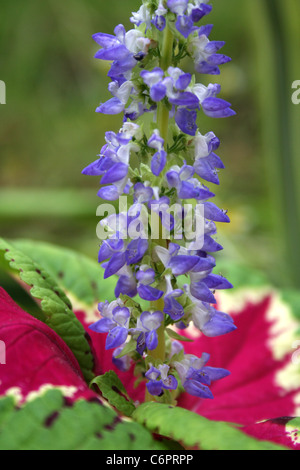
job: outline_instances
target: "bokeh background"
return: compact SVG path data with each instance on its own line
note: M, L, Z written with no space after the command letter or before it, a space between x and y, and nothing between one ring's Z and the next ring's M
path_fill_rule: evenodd
M0 4L0 79L7 83L7 105L0 105L0 236L7 238L28 238L46 241L78 250L96 259L98 247L96 235L98 178L84 177L80 171L95 158L103 144L105 131L119 129L122 117L106 117L94 112L100 101L108 99L107 64L92 58L98 48L90 36L97 31L112 33L115 25L122 22L128 28L130 14L139 8L140 0L12 0ZM231 101L238 117L226 120L203 120L202 132L213 130L222 140L220 154L227 169L221 175L221 185L217 190L217 203L228 210L232 220L230 226L220 227L219 241L226 247L220 256L227 263L241 263L256 269L279 287L300 287L300 138L300 107L292 104L292 83L300 78L300 0L213 0L214 10L206 21L215 25L211 38L226 41L224 53L233 57L233 62L222 67L222 75L215 80L222 84L222 97Z

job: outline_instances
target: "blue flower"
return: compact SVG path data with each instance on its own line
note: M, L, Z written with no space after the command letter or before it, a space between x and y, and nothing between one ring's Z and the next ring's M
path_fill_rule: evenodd
M167 4L170 10L177 15L177 20L175 25L177 30L186 38L196 29L194 22L191 16L185 14L188 8L188 0L168 0Z
M153 155L151 163L151 168L152 172L155 176L159 176L165 167L167 160L167 154L164 149L164 139L161 138L158 130L155 130L152 135L148 141L148 147L153 148L158 151Z
M159 365L157 369L150 363L150 367L145 376L149 381L146 386L150 394L154 396L161 396L164 390L176 390L178 386L178 383L176 379L173 375L168 375L170 368L168 365L164 364L165 365Z
M167 90L163 80L164 76L164 72L161 68L157 67L152 70L153 71L149 71L143 70L140 74L144 82L150 89L150 97L154 102L158 102L162 100L166 96Z
M98 196L106 200L117 200L121 194L128 192L131 183L128 177L128 173L130 158L132 152L138 152L140 148L136 142L133 142L133 138L139 137L140 129L139 125L133 124L125 123L123 127L119 133L109 132L106 133L106 144L101 151L100 158L83 170L83 174L92 175L102 175L101 184L111 184L111 186L101 188L98 193Z
M209 189L199 182L199 180L193 177L195 171L193 167L188 165L184 165L181 169L179 166L174 166L167 172L166 177L168 184L170 188L177 188L178 199L195 199L199 201L206 200L215 196L213 193L209 191Z
M180 289L174 289L171 282L171 276L166 274L165 279L166 283L166 287L164 299L164 313L169 315L173 321L179 321L184 315L184 308L176 299L181 297L185 293Z
M121 268L121 270L117 272L119 279L115 290L115 294L117 297L121 294L127 295L133 297L138 294L143 300L152 301L157 301L163 296L164 292L158 289L151 286L155 281L155 273L153 269L146 265L142 265L136 273L135 275L132 270L129 266L125 266Z
M215 337L224 335L234 331L238 328L234 324L233 319L228 314L218 311L208 302L200 300L193 295L197 292L197 282L192 278L193 281L191 286L185 285L186 293L192 302L192 305L186 309L185 314L191 317L195 327L201 331L206 337ZM207 285L197 294L200 297L208 296Z
M114 81L109 84L109 91L114 97L105 103L100 105L96 110L96 112L100 113L113 115L118 114L124 111L127 103L130 97L134 90L133 83L130 81L126 81L121 85L116 81Z
M146 26L146 31L151 27L152 19L152 17L147 6L146 5L142 5L138 11L139 12L134 12L132 13L132 17L130 19L131 23L135 24L136 26L140 26L141 24L145 24Z
M203 111L207 116L215 118L224 118L232 116L236 114L231 108L231 104L225 100L215 97L221 92L221 86L217 84L210 84L206 87L205 85L201 84L197 84L191 87L192 91L198 98Z
M199 358L193 355L185 355L183 361L174 361L173 365L176 369L180 378L185 391L191 395L206 399L214 399L213 395L209 388L211 382L222 379L230 375L228 371L224 369L220 369L206 366L206 365L210 358L209 354L204 353L201 358Z
M185 248L171 242L168 249L160 246L155 246L154 252L157 258L162 262L166 269L171 269L172 273L175 277L180 276L186 274L195 270L197 271L207 269L212 269L215 265L214 261L209 258L203 258L195 254L191 254L191 252Z
M119 213L121 214L109 216L108 218L101 221L101 225L108 227L113 231L112 238L103 241L100 248L98 258L99 263L106 261L103 265L105 269L104 277L105 279L117 273L126 265L134 265L140 262L148 250L148 240L145 238L139 237L128 242L128 229L131 223L139 217L139 214L132 218L125 213Z
M95 54L95 58L105 60L114 61L108 75L121 84L126 80L130 79L132 70L144 56L148 53L148 49L150 44L150 40L144 37L142 32L136 29L126 32L126 31L123 25L118 25L114 31L116 36L102 33L93 34L93 39L103 48Z
M224 168L224 165L221 160L214 152L219 146L221 142L217 138L214 133L210 132L203 136L199 131L198 131L194 139L195 153L195 162L193 166L197 175L206 180L215 184L220 184L218 174L218 170Z
M99 310L103 317L103 318L92 325L88 328L98 333L108 333L105 347L107 350L116 348L120 346L125 343L128 336L128 332L130 315L130 311L128 308L118 305L117 301L110 303L106 302L99 305Z
M101 245L98 258L104 269L104 279L116 275L118 279L115 287L116 302L98 304L102 318L90 327L94 331L107 334L106 349L115 349L111 360L122 371L128 370L131 359L141 355L141 360L158 347L158 330L167 324L174 324L182 330L191 323L209 338L233 332L236 328L230 316L216 309L215 289L232 289L231 284L220 275L212 273L216 263L212 254L223 249L217 238L216 222L229 223L228 213L209 201L215 195L202 181L220 185L219 172L225 166L216 152L221 143L213 132L202 135L198 129L197 120L199 110L211 118L224 118L235 114L229 102L219 98L220 85L195 83L195 77L176 66L185 56L192 57L197 72L214 75L220 73L220 65L232 60L219 52L226 43L209 39L213 25L199 26L195 24L213 9L206 0L144 0L138 11L132 13L131 21L136 27L127 33L123 25L117 25L113 35L98 33L93 37L101 47L95 57L111 62L109 90L112 97L97 108L96 112L111 115L123 114L123 128L118 132L106 132L105 141L97 160L83 170L83 174L100 176L101 187L98 194L104 200L115 201L124 193L134 200L130 208L101 220L100 225L106 238ZM213 398L210 388L211 382L227 376L229 372L207 366L209 355L205 354L200 358L184 354L182 345L172 341L170 358L161 358L166 363L158 366L159 361L146 370L147 388L151 395L160 396L166 390L174 390L179 386L173 373L178 374L185 390L192 395L203 398ZM189 229L199 220L184 202L194 198L203 228L191 241ZM166 243L148 242L148 231L157 240L166 237L157 234L158 225L169 231ZM153 311L145 311L140 304L127 298L136 296L145 301L156 303ZM136 345L136 351L122 356L129 334ZM132 123L146 113L152 113L153 122L139 125ZM148 216L153 210L162 222L154 225ZM177 217L185 222L185 234L178 228ZM177 278L185 275L190 283L182 286ZM179 239L186 241L186 247L176 243ZM170 34L159 33L168 27ZM173 64L165 70L160 66Z
M205 29L201 28L196 32L198 33L189 39L188 50L194 59L195 61L195 70L199 73L215 75L219 75L220 73L219 65L227 63L231 61L231 58L225 55L216 53L226 44L222 41L210 41L207 36L210 34L212 27L210 28L206 27Z
M196 134L197 128L196 122L197 118L197 111L193 110L189 110L185 108L181 107L179 107L176 112L175 119L176 123L182 132L189 135L193 136Z
M164 316L162 312L156 311L152 313L145 310L138 319L136 328L131 329L130 332L132 335L137 336L137 352L142 355L147 347L148 350L153 350L157 348L158 344L158 340L157 331L160 327L164 320Z
M150 186L146 186L142 183L137 183L134 187L134 202L137 203L142 204L147 203L151 201L154 193L152 188Z
M159 31L163 31L165 29L166 25L166 19L165 17L167 13L167 9L164 7L163 0L159 0L159 4L157 10L155 11L155 15L152 21L152 22Z
M164 292L158 289L151 286L155 280L155 271L151 268L146 265L142 265L136 275L136 278L138 282L137 290L140 297L145 300L152 301L157 301L163 296Z
M176 111L177 108L175 119L180 128L184 131L191 126L194 130L189 132L194 136L197 128L194 129L197 116L197 114L195 110L199 108L199 100L195 93L188 89L192 78L191 74L185 73L178 67L169 67L166 76L161 68L157 67L150 71L142 71L141 76L144 82L150 88L150 98L157 103L166 98ZM186 123L186 117L180 118L183 112L183 116L190 116Z
M207 15L212 11L212 7L211 5L207 5L208 0L194 0L190 3L189 4L188 9L190 13L192 19L194 23L196 23L200 21L203 17Z

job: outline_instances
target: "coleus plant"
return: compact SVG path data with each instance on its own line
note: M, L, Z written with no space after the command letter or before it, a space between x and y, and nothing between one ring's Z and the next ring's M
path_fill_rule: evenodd
M286 447L299 451L299 407L300 375L296 353L291 347L297 339L300 316L298 292L279 293L268 286L261 276L244 268L230 266L229 272L237 288L234 293L218 293L218 306L231 313L238 327L238 333L213 339L186 331L186 336L195 339L186 345L188 353L197 355L205 349L212 355L212 367L216 364L232 372L231 376L212 385L214 400L203 400L184 392L179 395L177 407L159 403L143 403L145 392L145 381L136 386L133 365L129 371L121 372L112 362L112 350L105 349L105 337L89 329L96 319L96 299L106 296L113 298L113 284L94 278L98 271L97 265L77 253L43 243L15 240L13 244L0 240L1 261L7 260L6 268L16 279L19 272L21 283L39 303L39 307L19 296L15 285L11 291L26 307L27 313L14 302L1 287L0 292L0 338L6 345L6 364L0 365L0 449L68 449L155 450L189 448L208 450L280 450Z
M132 204L128 211L110 215L100 223L107 228L106 237L101 244L98 259L105 269L105 278L117 275L115 301L99 303L100 320L89 328L98 333L107 333L106 349L113 349L113 362L122 370L129 370L132 359L136 364L136 375L147 380L146 401L154 400L174 404L182 388L194 397L212 400L211 383L229 376L228 370L210 366L210 355L204 351L199 357L185 353L182 344L171 339L180 338L173 328L184 330L191 324L209 338L230 333L236 329L231 316L215 309L216 300L213 292L217 289L229 289L233 286L223 277L212 272L216 263L212 253L222 250L222 246L213 238L216 233L216 222L230 222L226 212L209 200L215 196L203 182L219 183L218 170L225 167L215 152L221 143L213 132L202 135L197 124L198 113L202 112L213 118L225 118L235 114L228 102L218 97L220 86L214 83L207 86L197 82L195 76L180 68L185 57L192 59L195 71L202 74L216 75L220 73L219 65L230 61L229 57L218 53L225 42L208 40L213 25L197 25L213 9L204 1L173 0L159 1L144 0L142 7L130 18L135 28L127 32L122 24L117 26L114 35L99 33L92 37L101 47L95 58L111 61L109 90L114 97L97 107L97 112L110 115L123 114L123 125L118 133L107 132L105 144L98 159L82 171L87 175L101 175L101 188L98 195L106 201L118 200L124 193ZM197 225L192 242L186 222ZM185 222L183 233L178 234L178 226L183 218ZM168 230L168 235L159 235L160 228ZM186 202L194 199L194 207L188 208ZM201 229L197 223L200 218L202 223ZM187 278L182 286L182 276Z
M270 288L239 290L234 294L213 292L233 287L224 277L214 274L215 261L210 254L222 248L213 237L216 233L215 222L229 222L227 214L208 200L214 196L199 178L218 185L218 170L224 165L215 153L220 143L213 133L201 135L197 125L197 110L213 117L226 117L234 114L229 103L217 97L219 86L197 84L193 76L179 68L184 57L194 58L196 72L215 75L219 73L219 65L230 60L217 52L225 43L208 40L212 26L197 26L212 9L205 1L168 0L164 1L144 1L140 10L131 17L135 27L127 33L121 25L116 28L115 36L99 33L94 38L102 47L96 57L113 62L109 73L113 98L99 107L97 112L113 114L124 113L124 124L119 134L108 132L99 159L88 167L83 173L102 176L99 196L109 201L117 200L124 192L134 202L128 214L122 212L101 222L110 235L100 246L99 260L104 266L105 279L118 277L114 295L104 296L111 286L110 280L98 281L98 272L90 262L69 251L29 242L0 243L0 249L12 269L19 271L22 283L28 284L32 296L40 301L39 308L29 305L27 313L15 304L4 291L0 289L0 338L6 346L7 363L1 366L0 399L0 448L161 449L180 448L254 450L264 449L299 448L298 424L300 379L297 363L291 361L291 349L299 324L290 305ZM177 243L174 218L163 217L169 204L181 203L185 218L189 218L182 203L193 198L201 208L204 230L201 248L185 239ZM161 228L169 229L170 238L146 239L140 215L154 208L158 216L155 220ZM134 222L140 228L140 236L130 239L124 237ZM95 312L95 299L102 300L99 307L102 319Z

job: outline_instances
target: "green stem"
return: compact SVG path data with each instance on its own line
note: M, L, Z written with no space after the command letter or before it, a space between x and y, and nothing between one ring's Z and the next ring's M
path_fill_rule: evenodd
M151 355L154 359L158 359L162 361L163 363L165 360L165 331L164 322L157 331L158 339L158 345L156 349L152 351L151 350ZM163 311L164 306L164 302L161 298L160 300L153 302L151 302L151 308L155 310L156 311L158 310ZM147 389L146 388L145 401L145 402L156 401L154 396L153 396L149 393Z
M173 34L167 25L164 31L162 50L160 62L160 66L165 72L172 63L173 53ZM163 101L158 104L157 118L158 126L161 136L167 145L169 122L169 110ZM158 339L158 345L156 349L151 352L151 356L155 359L161 360L163 363L165 360L165 328L163 323L157 331ZM164 303L163 299L158 299L160 300L151 303L151 309L155 311L163 311L164 307ZM155 398L146 390L145 400L146 402L155 401ZM165 244L165 240L158 240L159 244Z
M172 63L173 53L173 42L174 38L172 32L167 25L165 29L163 40L162 50L160 62L160 66L162 70L166 71ZM161 101L158 106L157 116L158 127L161 137L165 140L165 144L167 144L168 137L169 119L169 108L165 105L164 101Z
M158 345L156 349L152 351L151 352L151 356L156 359L158 359L164 362L165 360L165 328L163 323L157 331L158 339ZM151 309L155 310L156 311L163 311L164 307L164 300L162 299L157 300L159 301L151 302Z

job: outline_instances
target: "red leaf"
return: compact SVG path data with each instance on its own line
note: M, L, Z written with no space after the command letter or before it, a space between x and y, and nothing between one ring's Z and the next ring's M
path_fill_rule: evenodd
M126 389L130 397L135 401L143 402L145 395L145 380L135 389L134 385L136 378L133 373L134 366L132 365L131 369L127 372L122 372L113 365L112 360L112 350L105 350L106 335L97 333L89 329L89 325L100 319L99 313L92 319L87 317L84 311L77 311L75 314L84 327L89 336L89 343L95 359L95 367L94 372L96 376L101 375L111 370L114 370L120 378Z
M270 420L262 423L258 423L250 426L245 427L243 430L245 433L255 437L261 440L268 440L284 446L292 448L294 450L300 450L300 443L299 428L295 428L291 419L292 418L279 418L275 420Z
M207 338L191 330L185 334L196 337L194 343L184 343L185 351L198 356L205 352L211 353L210 366L227 368L231 376L212 385L215 400L202 400L183 393L179 399L179 405L213 420L225 421L242 425L245 432L259 439L271 440L297 449L291 432L285 426L279 425L278 416L299 416L300 398L300 373L292 362L291 357L294 352L292 346L296 339L295 335L298 325L287 305L282 302L278 294L272 291L265 293L245 290L235 295L220 294L218 308L231 314L238 328L234 333L219 338ZM103 373L113 368L118 374L128 389L132 399L142 401L144 396L144 383L136 390L133 386L135 379L132 372L120 373L116 368L111 366L111 352L105 350L105 336L88 330L98 363L97 373ZM86 320L84 312L79 312L78 316L86 328L98 318ZM260 424L255 423L270 420Z
M34 318L17 306L4 290L0 286L0 340L5 343L6 355L6 365L0 365L0 395L6 394L9 390L24 400L31 392L38 391L41 387L50 385L68 387L64 389L67 396L91 398L95 396L89 389L84 380L78 364L73 354L61 338L46 325Z

